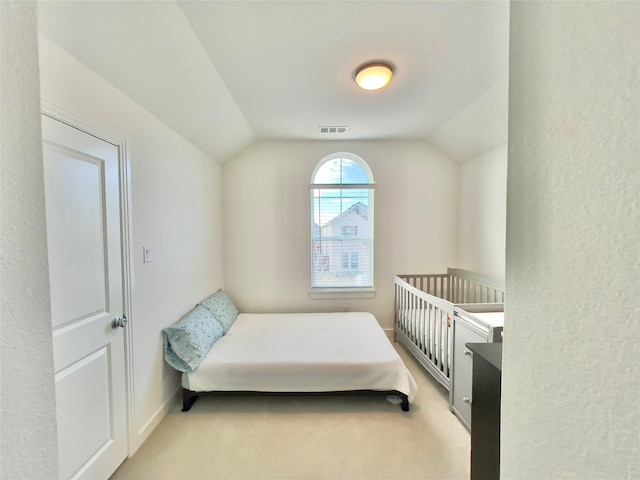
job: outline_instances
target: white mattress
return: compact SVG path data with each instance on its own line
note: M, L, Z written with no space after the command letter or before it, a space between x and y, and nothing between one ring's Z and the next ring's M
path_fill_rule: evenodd
M470 314L477 318L494 327L504 327L504 312L474 312Z
M406 394L410 401L414 398L417 388L415 381L374 316L363 312L341 313L271 314L240 314L226 335L216 342L205 359L195 371L183 374L183 387L196 392L215 391L308 392L331 392L361 390L393 390Z

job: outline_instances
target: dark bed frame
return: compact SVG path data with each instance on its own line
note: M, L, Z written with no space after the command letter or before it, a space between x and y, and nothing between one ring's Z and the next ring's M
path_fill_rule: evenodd
M327 395L340 393L351 394L375 394L397 395L401 400L400 407L403 412L407 412L410 410L408 397L406 394L396 391L359 390L355 391L325 392L267 392L245 391L229 391L195 392L182 387L182 397L183 403L182 412L189 411L198 398L203 395L245 394L260 395Z

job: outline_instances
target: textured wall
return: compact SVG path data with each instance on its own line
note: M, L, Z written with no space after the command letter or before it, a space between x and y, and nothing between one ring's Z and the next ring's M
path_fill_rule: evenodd
M640 81L640 2L513 2L511 7L510 94L506 280L507 296L505 327L502 426L502 479L547 479L552 478L607 479L640 478L640 412L638 401L640 390L640 331L638 327L640 280Z
M38 71L37 26L34 2L1 2L0 3L1 89L0 155L1 159L1 319L1 463L0 477L4 479L57 478L57 455L55 421L55 393L54 388L44 201L43 164L42 160Z
M427 142L391 141L309 141L259 142L223 165L224 234L225 240L225 286L243 311L335 311L347 306L351 311L360 310L373 312L384 328L391 328L393 321L393 275L400 273L445 272L448 266L454 266L457 259L457 186L459 165L434 149ZM341 151L351 152L363 158L371 168L375 183L375 299L310 299L310 196L308 186L315 166L324 156Z
M458 267L504 279L505 271L506 194L507 158L507 149L506 145L460 164L459 203Z

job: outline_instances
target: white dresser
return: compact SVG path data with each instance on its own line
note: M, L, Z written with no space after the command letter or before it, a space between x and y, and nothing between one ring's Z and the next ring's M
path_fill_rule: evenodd
M473 311L480 309L473 305L466 305L454 308L453 327L453 366L449 399L451 411L460 419L467 429L471 430L472 379L472 352L466 347L466 343L482 343L501 342L504 321L503 311Z

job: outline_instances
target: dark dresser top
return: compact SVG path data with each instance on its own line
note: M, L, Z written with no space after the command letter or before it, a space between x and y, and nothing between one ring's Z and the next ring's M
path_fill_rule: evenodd
M497 342L495 343L467 343L466 347L474 353L487 361L496 368L501 371L502 359L502 342Z

